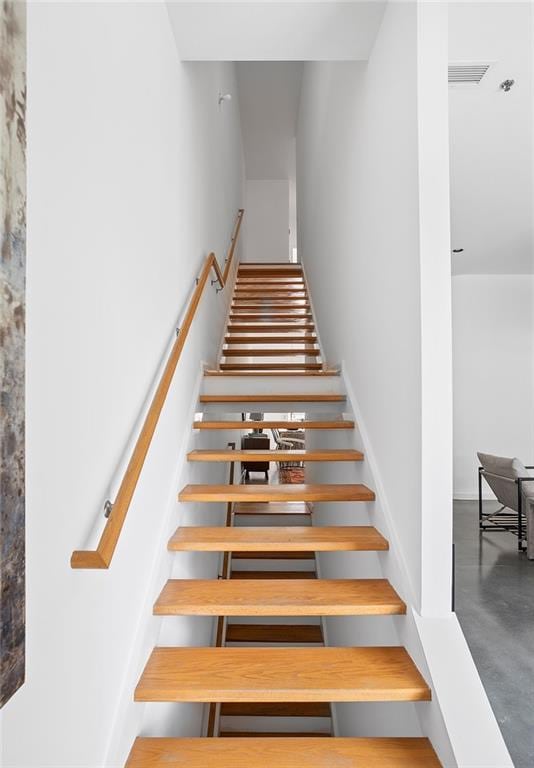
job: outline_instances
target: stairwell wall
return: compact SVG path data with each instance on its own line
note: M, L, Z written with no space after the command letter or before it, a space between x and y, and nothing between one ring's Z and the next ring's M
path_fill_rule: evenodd
M452 440L450 338L450 260L448 234L447 92L446 8L442 3L389 3L368 62L308 63L304 69L297 137L297 168L299 251L311 288L323 344L329 363L343 362L356 393L394 519L417 610L440 613L450 611L452 524Z
M484 275L466 274L453 277L454 420L454 496L458 499L478 499L478 468L477 451L517 457L525 464L534 465L534 277L530 275ZM495 498L485 483L483 489L488 498Z
M297 137L297 168L299 251L310 284L324 348L328 362L344 362L360 403L388 496L393 502L416 600L420 601L421 559L421 369L418 220L417 135L417 39L415 3L389 4L368 63L308 63L304 69Z
M199 361L215 359L231 287L218 295L208 286L186 346L109 572L73 571L69 565L71 550L87 545L86 537L110 492L109 485L149 393L205 256L213 249L222 263L242 196L242 153L237 101L219 111L218 91L237 93L233 64L186 64L179 62L165 4L35 3L28 6L29 96L27 407L27 681L2 712L2 762L11 768L112 767L106 756L124 686L134 695L130 671L145 659L132 658L135 636L143 636L143 622L149 622L154 576L165 553L165 535L176 506L178 464L187 444L199 381ZM183 728L197 729L202 712L192 712ZM192 631L184 628L185 643Z

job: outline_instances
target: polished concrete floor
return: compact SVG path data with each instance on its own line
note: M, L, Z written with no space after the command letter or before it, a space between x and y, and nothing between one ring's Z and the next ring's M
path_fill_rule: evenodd
M528 561L525 554L518 554L516 537L507 533L495 533L479 536L477 502L457 500L454 505L454 538L456 546L456 611L482 680L516 768L534 768L534 561Z

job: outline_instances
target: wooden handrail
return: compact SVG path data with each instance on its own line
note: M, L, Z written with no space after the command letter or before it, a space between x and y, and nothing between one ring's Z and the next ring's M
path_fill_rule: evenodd
M133 496L163 407L182 351L212 268L222 289L225 286L231 266L244 212L243 208L239 209L223 272L214 253L210 253L206 258L180 328L150 406L121 483L110 514L97 546L96 550L76 550L71 554L71 568L105 569L109 567Z

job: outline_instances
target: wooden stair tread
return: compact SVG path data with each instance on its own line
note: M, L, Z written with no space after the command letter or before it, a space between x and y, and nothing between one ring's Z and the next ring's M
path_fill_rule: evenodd
M303 274L302 270L288 270L282 267L282 268L261 269L249 270L236 273L238 274L238 279L247 278L282 277L302 278Z
M317 579L316 571L258 571L240 570L232 569L230 576L230 580L290 580L295 579L300 580Z
M430 701L430 690L404 647L341 647L253 648L155 647L141 675L134 697L136 701L187 702L261 701L326 701L330 702L375 701Z
M301 370L291 370L289 374L282 370L262 370L259 372L252 370L208 370L204 370L204 376L209 377L217 376L230 377L248 377L253 376L258 377L277 377L290 375L291 377L302 376L308 377L319 376L333 377L334 376L339 377L340 372L329 369Z
M286 306L289 308L296 306L310 306L308 294L303 290L273 290L264 292L239 291L232 297L232 307L240 306L242 304L252 304L263 308L264 307L274 306L279 308Z
M309 304L300 299L287 300L279 303L273 302L268 304L264 302L252 302L251 299L234 302L231 307L232 312L238 311L255 312L259 312L262 314L269 314L273 311L282 311L305 310L311 314L311 308Z
M237 336L227 335L225 338L225 344L230 345L248 345L256 343L261 344L278 343L287 344L295 344L299 343L312 344L316 344L318 340L316 335L285 336L281 335L265 335L259 336L255 335L245 336Z
M269 324L265 323L255 324L239 324L235 323L227 326L227 333L239 333L264 332L268 330L271 332L286 331L290 331L292 332L298 330L309 331L313 331L315 327L313 323L307 323L297 324L291 323Z
M230 320L255 319L259 320L266 319L272 320L275 319L311 319L312 315L307 309L299 310L301 309L288 310L284 309L267 311L257 310L258 311L242 310L231 308Z
M255 310L260 309L263 311L275 309L276 310L284 309L288 310L299 309L305 309L310 310L310 305L304 297L297 297L284 299L278 298L270 299L267 304L267 300L255 300L251 298L241 297L243 298L235 298L232 304L232 310L237 309L248 309Z
M309 322L313 319L311 314L308 312L301 312L296 310L291 312L286 311L278 312L274 311L268 312L253 312L248 310L238 311L233 310L229 317L229 321L239 321L250 320L258 322L267 322L271 323L277 320L304 320Z
M302 265L300 263L272 262L241 262L237 272L240 277L245 276L256 276L264 274L271 276L278 274L303 277Z
M245 292L258 293L262 294L266 293L279 292L285 293L298 292L306 293L305 283L301 281L298 283L289 284L289 287L283 287L283 283L265 285L265 283L261 285L253 284L254 285L237 282L235 286L234 295Z
M346 396L341 394L323 394L303 393L299 394L291 393L281 394L265 393L259 393L257 394L204 394L200 395L199 399L201 403L218 403L241 402L342 402L346 402Z
M246 297L242 297L234 298L231 307L232 311L237 310L245 310L249 309L255 311L260 310L263 312L274 310L279 310L286 311L298 309L305 309L311 312L311 308L309 303L305 297L293 296L295 297L279 298L275 296L273 298L265 299Z
M302 362L282 363L277 362L271 363L248 362L236 363L225 363L220 363L221 370L226 371L246 372L250 370L260 372L255 375L263 375L268 371L282 371L291 372L290 375L294 375L293 372L302 371L320 371L323 367L321 363L306 363Z
M393 615L406 613L406 606L387 579L309 579L305 571L293 572L298 575L293 578L284 578L283 572L262 572L261 578L250 577L254 583L240 584L238 579L187 580L173 579L167 581L154 606L154 613L158 615L298 616Z
M275 281L262 279L261 280L241 277L237 280L234 286L234 292L245 290L252 290L258 292L273 290L279 290L281 286L283 290L306 290L306 283L302 277L294 276L289 279L280 278Z
M236 290L232 298L232 303L243 302L258 303L262 305L267 304L277 304L287 302L309 302L309 296L305 288L296 287L294 288L270 288L257 290L253 288L243 288Z
M263 526L229 527L179 526L167 545L170 551L227 551L252 552L256 551L291 552L343 551L379 551L388 549L388 541L372 526L277 526L271 527Z
M297 732L281 731L277 732L255 731L240 731L228 730L230 731L221 730L219 733L219 737L224 738L259 738L305 738L330 738L331 736L330 732L317 732L307 731Z
M233 297L235 298L244 293L251 294L258 298L270 298L273 293L300 293L306 295L308 294L306 285L303 281L287 282L272 282L259 284L258 282L248 282L236 281Z
M312 314L309 306L285 306L285 302L269 309L267 304L263 303L256 309L252 310L244 310L248 314L262 317L266 315L272 315L285 314L290 316L288 317L299 317ZM243 311L241 307L237 307L233 305L230 308L230 317L237 312Z
M330 704L322 702L280 702L244 703L238 702L236 703L225 703L221 704L220 712L221 716L228 717L234 716L235 717L252 716L257 717L331 717Z
M304 420L299 422L286 420L265 420L260 422L251 420L239 421L228 420L218 421L212 421L208 420L196 421L192 424L194 429L225 429L230 430L237 429L242 431L246 431L250 429L279 429L289 431L297 431L309 429L353 429L355 425L353 420L338 419L329 421L321 420Z
M136 738L125 768L298 768L393 768L440 768L441 764L436 755L429 740L425 738L354 738L290 737L286 736L278 738L260 737L243 739L239 737L219 739L213 738L158 738L143 737Z
M216 462L265 461L273 462L286 461L318 462L323 461L329 462L336 461L362 461L364 457L361 452L350 449L296 450L260 450L256 449L236 450L227 449L213 450L204 449L191 451L188 455L188 461L207 462Z
M241 277L237 279L235 285L238 286L244 286L251 285L257 287L279 285L287 285L291 286L296 285L306 285L302 276L294 276L292 277L270 277L260 279L257 277Z
M303 624L298 625L280 624L275 625L269 624L228 624L226 628L226 642L282 643L312 643L319 644L324 642L321 625Z
M220 501L224 502L235 501L339 501L372 501L376 497L373 491L361 484L322 484L236 485L213 485L191 484L184 487L179 496L179 501Z
M258 348L250 347L246 349L231 349L223 348L221 355L224 357L259 357L270 356L274 357L287 356L297 356L316 357L322 353L318 349L305 347L295 347L290 349L282 348Z

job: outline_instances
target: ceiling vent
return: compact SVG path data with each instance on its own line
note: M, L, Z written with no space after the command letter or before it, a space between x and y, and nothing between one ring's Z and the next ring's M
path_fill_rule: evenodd
M448 69L448 79L449 85L478 85L489 69L491 65L490 63L463 62L461 63L450 63Z

